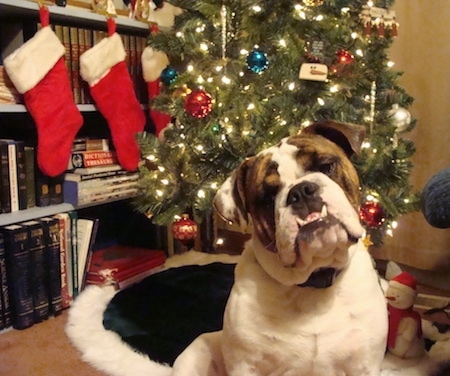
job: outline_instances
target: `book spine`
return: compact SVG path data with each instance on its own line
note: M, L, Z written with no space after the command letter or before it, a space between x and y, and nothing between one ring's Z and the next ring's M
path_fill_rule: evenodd
M25 147L23 141L15 141L16 153L17 180L18 184L18 200L19 210L23 210L27 209L27 200L28 202L27 193L27 186L25 156Z
M89 50L93 45L93 31L89 29L83 29L84 33L85 51ZM88 104L93 103L93 101L90 94L90 91L88 83L86 81L82 80L82 90L84 91L84 95L85 103Z
M74 140L72 147L72 152L89 151L109 151L109 140L105 138L96 139L92 139L82 138L83 139L78 139Z
M47 282L50 308L50 312L54 315L59 315L62 311L61 279L60 250L59 227L59 223L58 219L52 218L39 218L43 226L45 243L45 255L47 270Z
M35 152L34 147L29 146L25 146L25 166L26 174L27 196L27 208L31 208L36 206L36 198L35 194L36 189L35 182Z
M8 142L8 150L9 172L10 194L11 208L11 212L19 211L18 183L17 175L16 152L16 145L12 142Z
M49 181L48 176L44 175L36 165L35 167L35 187L36 189L35 194L36 206L41 207L50 206Z
M107 171L90 174L67 173L66 172L64 179L68 181L82 182L87 181L95 180L99 180L107 178L111 178L113 177L126 175L129 172L125 170L115 170L111 171Z
M6 257L5 250L4 237L2 233L0 233L0 298L2 302L4 324L6 328L12 326L12 318L8 286L7 277Z
M36 324L49 318L49 299L46 276L46 270L44 250L44 234L42 225L37 220L20 223L27 228L29 241L28 245L31 259L31 264L32 286L34 310L34 319Z
M73 91L72 80L72 61L71 56L70 35L70 30L69 26L65 26L56 25L56 27L55 31L58 36L58 27L61 27L61 31L62 35L60 38L62 38L62 42L64 46L65 50L65 54L64 58L68 76L69 80L72 89Z
M70 27L70 51L71 57L72 79L73 95L75 103L80 104L81 102L80 80L81 81L79 70L79 52L78 31L78 27Z
M64 309L69 307L71 303L72 299L72 286L69 286L69 268L71 267L71 263L68 256L69 251L67 247L67 234L68 236L67 227L67 219L68 217L66 213L62 213L54 216L58 219L59 224L60 236L60 253L61 275L61 285L62 307Z
M117 164L118 162L115 151L86 151L82 152L72 153L71 157L69 161L68 170L76 168L83 168L100 166L104 166L108 165Z
M68 181L64 182L64 201L73 205L82 205L114 199L130 197L136 193L138 189L137 185L139 181L135 181L129 182L114 186L108 187L96 187L95 190L79 190L75 182Z
M0 329L4 329L6 326L5 321L5 317L4 300L0 289ZM4 236L0 235L0 287L1 289L1 284L3 273L6 273L6 268L5 270L1 267L2 257L4 261L4 242L3 237Z
M85 33L85 29L81 28L77 28L78 38L78 57L80 58L82 54L86 51ZM81 78L80 74L78 72L78 82L80 93L80 103L82 104L86 104L87 102L85 96L86 93L84 84L82 83L84 82Z
M5 143L0 143L0 171L1 203L1 213L10 213L11 211L10 184L9 183L9 164L8 145Z
M78 244L77 237L78 239L77 230L77 224L78 216L77 211L72 211L68 213L70 218L71 243L72 255L72 263L71 261L72 269L72 273L73 295L73 299L77 296L79 292L78 277Z
M64 202L63 190L63 186L64 176L63 174L58 176L48 178L49 186L49 197L50 205L55 205L60 204Z
M66 180L64 181L65 187L68 185L74 185L79 191L87 189L97 190L100 189L104 190L116 185L139 180L139 172L129 172L125 171L124 173L118 174L115 176L108 176L100 178L94 179L87 179L80 181L74 181Z
M11 225L3 227L3 233L5 241L6 263L8 286L11 306L12 320L13 327L17 329L24 329L34 325L34 307L33 300L30 258L30 252L28 248L28 230L22 226L16 225Z

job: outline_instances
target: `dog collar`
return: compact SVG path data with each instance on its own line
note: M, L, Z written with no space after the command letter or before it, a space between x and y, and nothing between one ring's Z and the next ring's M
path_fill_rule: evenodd
M308 280L302 284L297 285L300 287L308 287L319 288L321 289L330 287L333 283L335 279L338 274L337 270L333 268L325 268L312 273Z

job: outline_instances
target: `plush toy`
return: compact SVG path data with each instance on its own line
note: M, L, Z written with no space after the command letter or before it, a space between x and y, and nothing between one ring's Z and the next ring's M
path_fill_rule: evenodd
M413 276L406 272L402 272L390 281L386 292L386 296L388 303L389 320L388 341L388 351L392 354L405 359L419 357L423 355L425 350L422 332L421 318L419 314L413 310L413 306L417 293L416 287L417 281Z
M430 178L430 179L425 186L422 193L422 210L425 218L431 226L444 229L445 228L450 228L450 167L449 167L440 171Z

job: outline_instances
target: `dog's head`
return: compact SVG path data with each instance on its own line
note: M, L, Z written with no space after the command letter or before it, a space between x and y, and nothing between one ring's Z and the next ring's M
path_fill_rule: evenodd
M278 145L269 148L245 160L225 182L216 194L214 205L219 214L226 220L237 223L243 228L251 221L253 228L253 246L256 257L266 272L283 284L323 287L314 285L314 280L333 275L343 269L348 263L350 245L363 235L363 230L358 217L359 194L359 179L349 157L360 149L365 133L364 127L357 125L325 121L315 123L304 129L300 134L283 139Z

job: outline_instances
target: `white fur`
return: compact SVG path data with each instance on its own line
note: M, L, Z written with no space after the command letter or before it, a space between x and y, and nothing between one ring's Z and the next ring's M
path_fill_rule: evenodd
M143 75L145 82L152 82L159 78L163 70L168 66L169 62L167 55L164 52L156 50L148 46L143 50L141 57L142 68L143 70Z
M337 278L333 286L326 289L303 288L283 285L268 276L255 257L255 252L251 247L247 247L236 270L235 283L226 308L222 349L227 369L229 375L265 375L271 374L304 376L323 375L331 376L344 375L351 376L378 375L384 354L387 319L383 294L369 256L365 248L360 244L352 246L349 265Z
M144 355L138 354L120 339L116 333L105 330L102 323L104 311L109 301L115 295L114 291L93 286L89 286L81 294L70 309L66 332L73 344L81 353L82 360L111 376L140 376L144 375L159 376L226 376L224 369L219 367L223 362L220 346L222 332L217 332L201 336L195 340L175 362L173 372L170 367L159 365ZM450 360L450 336L441 334L433 327L425 324L424 331L426 336L438 341L430 351L430 356L426 356L417 360L404 360L388 355L383 363L380 376L426 376L435 364L434 358L441 360ZM238 261L239 256L213 255L195 252L170 257L166 263L166 268L175 267L191 264L201 265L216 261L231 263ZM347 346L347 339L341 346ZM195 365L196 370L192 371L191 367Z
M126 54L120 35L115 33L111 36L103 39L98 43L80 56L80 76L92 87L99 81L106 76L110 69L119 63L125 60Z
M60 58L65 55L65 50L64 46L50 27L48 26L41 29L30 39L6 58L5 57L4 64L5 68L11 80L19 93L23 94L37 85L53 67Z

